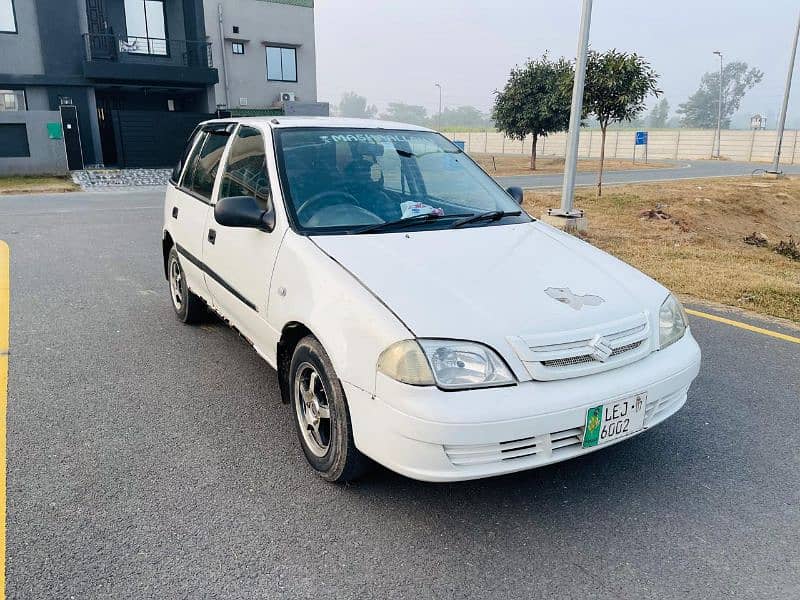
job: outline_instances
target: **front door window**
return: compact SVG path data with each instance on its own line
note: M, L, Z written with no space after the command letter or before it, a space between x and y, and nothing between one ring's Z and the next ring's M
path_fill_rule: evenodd
M229 151L228 162L222 177L219 195L219 199L240 196L249 196L254 198L263 211L272 209L271 192L267 168L267 161L263 136L259 130L246 126L241 126L238 131Z

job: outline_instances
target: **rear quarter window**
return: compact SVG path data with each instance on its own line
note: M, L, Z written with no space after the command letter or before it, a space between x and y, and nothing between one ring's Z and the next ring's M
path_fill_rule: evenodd
M177 186L179 184L182 172L189 159L189 156L197 140L203 135L202 131L198 129L190 136L185 148L178 162L175 166L170 177L170 182Z

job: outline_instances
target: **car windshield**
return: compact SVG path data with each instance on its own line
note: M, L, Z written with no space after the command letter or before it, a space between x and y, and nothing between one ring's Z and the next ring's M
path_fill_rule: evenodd
M276 147L287 207L296 229L309 233L373 233L412 229L442 229L457 226L481 227L531 221L508 194L455 145L439 134L425 131L333 128L288 128L276 130ZM487 218L464 221L469 217L485 214Z

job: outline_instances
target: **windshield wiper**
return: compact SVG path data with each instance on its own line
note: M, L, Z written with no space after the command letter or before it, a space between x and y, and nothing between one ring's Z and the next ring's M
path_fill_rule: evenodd
M519 216L523 213L519 211L506 212L504 211L492 211L484 213L469 216L453 224L452 228L458 228L470 224L482 221L497 221L503 218Z
M388 222L372 225L352 231L353 234L360 234L378 232L394 228L402 228L417 224L422 224L442 219L450 219L457 218L470 217L473 215L465 214L441 215L434 213L428 213Z

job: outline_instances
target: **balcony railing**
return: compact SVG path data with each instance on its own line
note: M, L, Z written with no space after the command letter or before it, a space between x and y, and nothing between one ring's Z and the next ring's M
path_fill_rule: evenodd
M152 63L169 66L198 67L213 68L211 42L129 36L121 36L113 34L83 34L86 60L90 62L95 61L142 64Z

